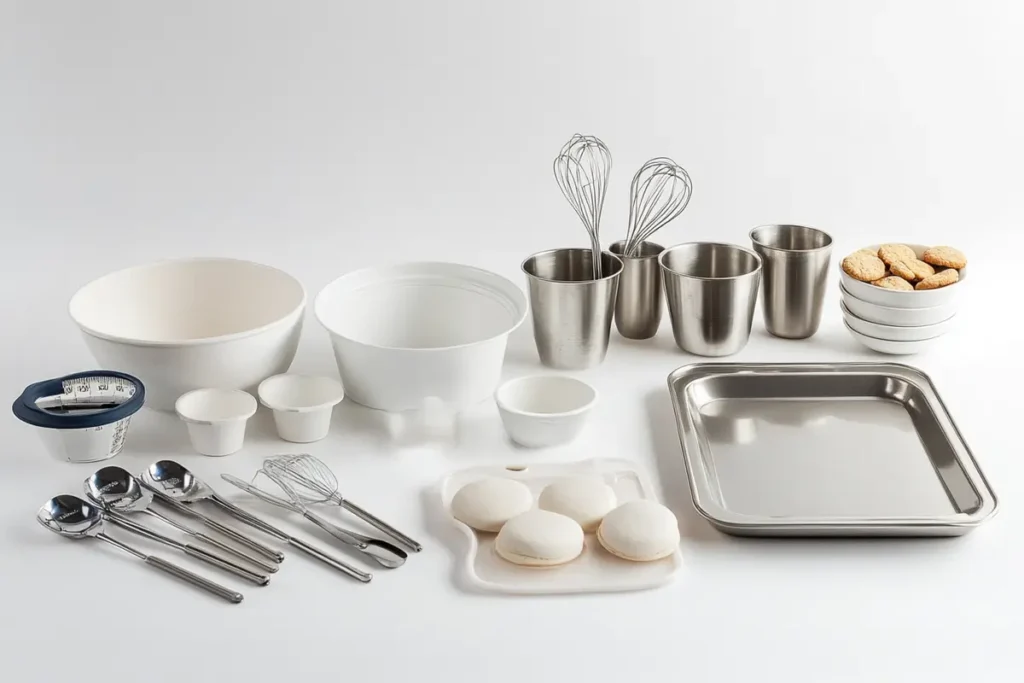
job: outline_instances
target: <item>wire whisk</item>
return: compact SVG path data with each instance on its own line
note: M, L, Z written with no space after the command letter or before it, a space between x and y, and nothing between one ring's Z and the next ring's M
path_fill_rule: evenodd
M575 134L561 149L553 164L555 178L562 193L583 224L589 236L593 253L593 274L595 279L601 279L600 223L612 162L611 153L606 145L596 137Z
M663 227L681 214L688 204L692 193L692 182L686 171L672 160L666 157L657 157L646 162L633 177L630 188L630 199L627 234L623 254L627 256L637 256L642 244Z

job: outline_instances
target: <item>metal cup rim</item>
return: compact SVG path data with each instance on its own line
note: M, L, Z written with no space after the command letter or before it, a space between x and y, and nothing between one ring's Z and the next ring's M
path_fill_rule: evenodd
M759 254L752 250L735 244L718 242L694 241L674 245L666 249L659 255L658 260L660 266L663 271L675 276L709 282L722 282L732 280L738 280L755 276L759 274L763 266L763 261ZM754 257L756 265L754 269L742 274L731 276L708 277L693 275L675 270L666 265L665 258L670 252L678 248L692 246L695 245L704 245L725 247L744 252Z
M756 226L749 231L748 236L751 241L755 246L768 250L786 253L803 254L809 254L833 249L834 239L828 232L812 226L807 226L796 224L786 223L774 224L770 223ZM809 249L793 249L774 246L758 240L754 236L757 231L766 228L781 228L784 227L794 227L813 231L822 234L828 239L828 243L822 246Z
M540 277L528 271L526 265L531 259L558 252L576 251L583 252L591 252L591 249L582 247L564 247L545 250L532 254L521 262L521 269L527 277L543 282L565 285L586 285L613 280L619 276L624 268L624 263L620 257L607 250L602 250L602 255L609 255L618 266L615 272L598 279L591 278L586 280L564 280Z
M657 253L647 255L635 256L630 256L612 251L617 247L625 246L628 240L619 240L610 245L608 251L622 260L641 261L656 259L667 249L662 245L651 241L645 240L641 244L653 247L659 250Z

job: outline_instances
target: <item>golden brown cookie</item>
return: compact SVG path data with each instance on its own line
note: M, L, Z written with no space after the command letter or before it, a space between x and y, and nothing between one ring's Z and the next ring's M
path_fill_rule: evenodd
M952 247L944 246L936 246L926 250L922 256L922 260L931 265L941 267L959 269L964 268L967 264L967 258L962 252Z
M844 258L841 265L844 272L854 279L865 282L871 282L883 277L886 269L884 263L876 256L861 252L856 252Z
M935 289L950 285L959 281L959 271L953 268L940 271L916 284L915 290L928 290Z
M930 265L916 258L908 261L899 260L895 261L890 264L890 269L893 274L910 281L922 280L930 276L935 274L935 269Z
M883 288L900 291L913 291L914 287L911 283L901 277L895 276L888 276L872 282L873 285Z
M864 254L877 257L877 250L867 249L869 248L864 248L856 251L855 254Z
M917 256L913 249L905 245L897 244L883 244L878 251L878 257L887 265L891 267L893 263L897 261L908 262L917 258Z

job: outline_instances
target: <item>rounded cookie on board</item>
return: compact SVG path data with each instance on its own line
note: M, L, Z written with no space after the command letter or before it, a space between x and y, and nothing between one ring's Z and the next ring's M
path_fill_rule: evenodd
M899 276L888 276L872 282L873 285L883 288L899 291L913 291L914 287L911 283Z
M529 510L533 505L533 496L529 488L521 482L501 477L487 477L467 484L460 488L453 497L450 504L451 514L459 521L479 531L490 532L498 532L508 520Z
M579 557L584 548L584 531L576 521L564 515L541 509L532 509L509 520L500 530L495 540L494 550L502 559L518 565L539 567L565 564Z
M863 252L856 252L844 258L841 265L844 272L851 277L857 280L865 282L871 282L884 277L886 267L882 260L876 256Z
M595 531L605 515L617 506L617 499L614 490L599 477L567 477L547 485L541 492L538 498L538 508L565 515L575 520L587 532Z
M959 273L955 268L951 268L937 272L931 276L924 279L916 284L915 290L929 290L936 289L954 284L959 281Z
M967 263L967 258L960 250L947 246L937 246L926 249L921 259L929 264L938 267L960 269L966 267Z
M606 515L602 521L597 533L598 542L610 553L622 559L639 562L653 561L667 557L675 552L680 542L680 535L676 517L668 508L654 501L643 499L638 499L623 504Z

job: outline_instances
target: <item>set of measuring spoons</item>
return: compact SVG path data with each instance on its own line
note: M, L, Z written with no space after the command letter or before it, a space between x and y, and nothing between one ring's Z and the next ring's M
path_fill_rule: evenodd
M285 555L197 510L196 503L207 501L246 524L362 583L369 583L373 576L309 543L286 533L225 499L183 465L167 459L153 463L138 477L118 466L107 466L96 471L83 482L86 499L66 493L48 500L37 513L37 521L51 531L72 539L97 538L121 549L153 567L235 604L242 602L243 595L159 557L149 555L107 534L106 523L158 542L212 566L260 586L268 584ZM332 503L344 508L416 552L423 546L338 494L333 473L311 455L286 455L268 459L259 473L278 485L286 493L286 500L228 474L221 477L264 501L298 513L336 539L384 568L392 569L403 565L408 555L393 543L358 534L336 525L311 511L309 504ZM230 558L190 543L183 543L128 518L147 514L189 537L219 550ZM224 543L169 516L154 507L154 501L245 547L258 557Z

